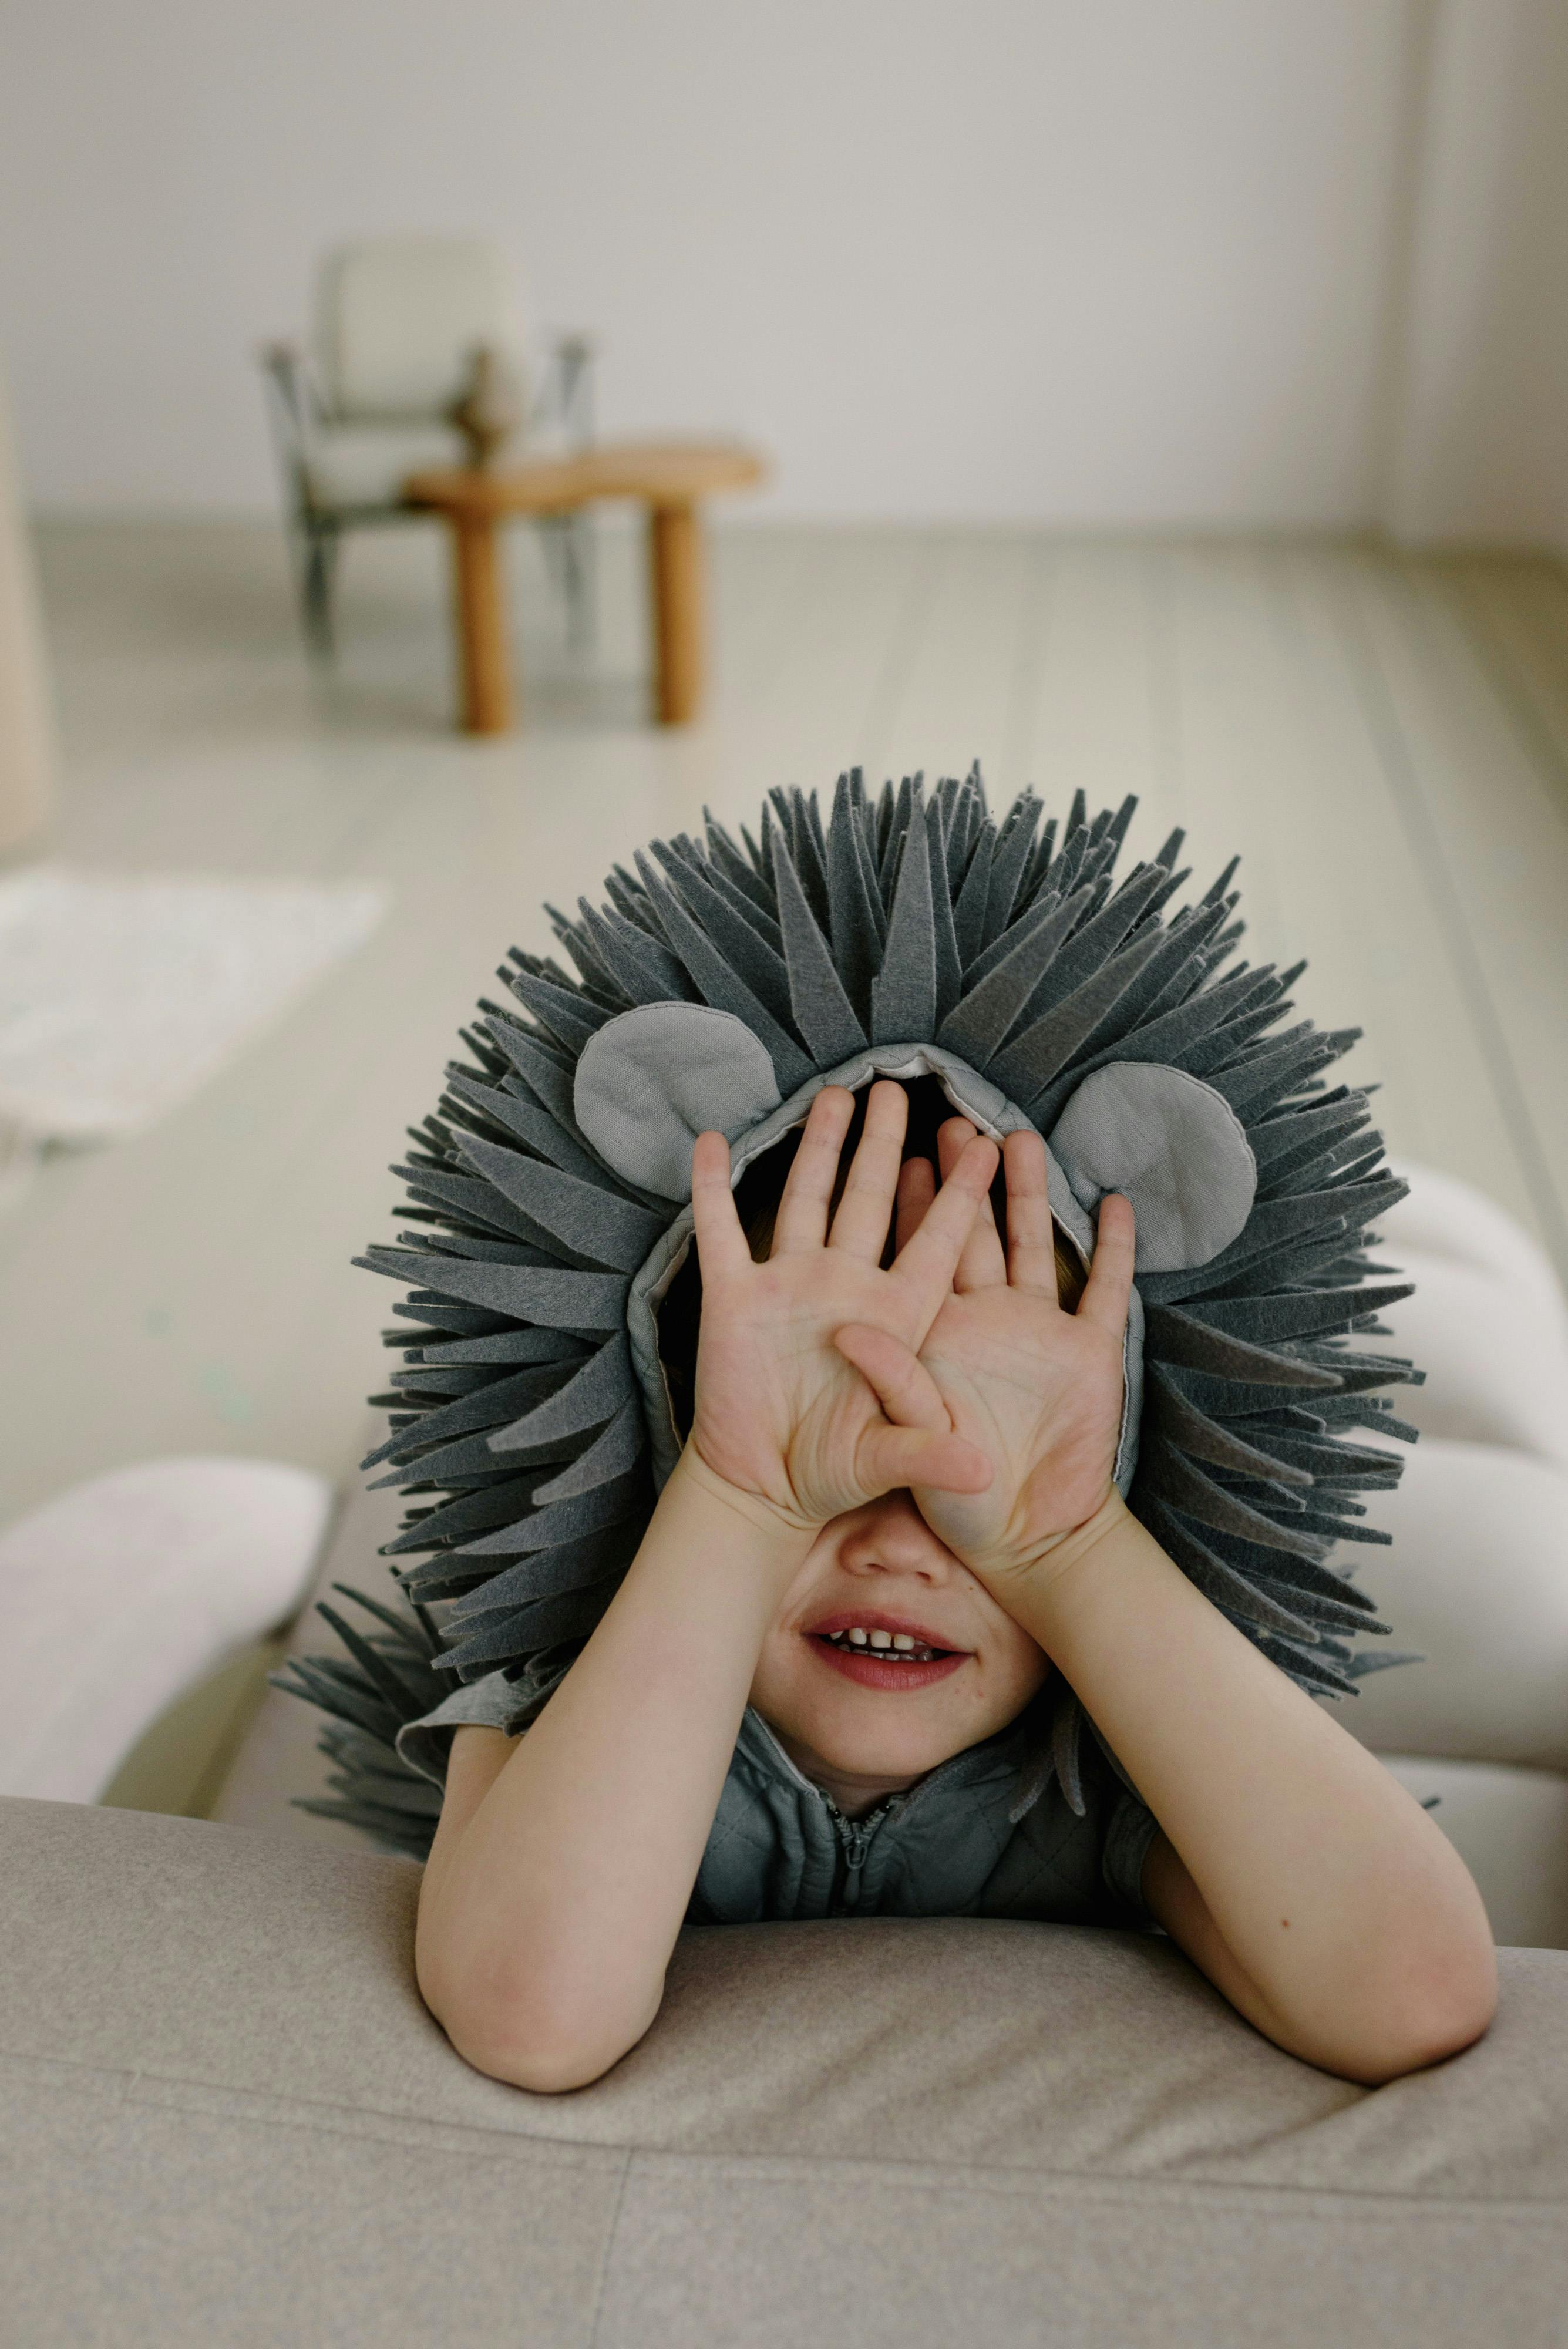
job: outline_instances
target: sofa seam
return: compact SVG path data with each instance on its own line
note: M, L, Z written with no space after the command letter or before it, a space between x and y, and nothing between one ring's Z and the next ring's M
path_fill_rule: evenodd
M889 2155L762 2152L748 2148L711 2149L561 2137L372 2106L296 2098L304 2112L292 2115L273 2091L242 2089L131 2066L110 2066L67 2057L33 2056L0 2047L0 2060L120 2081L120 2106L153 2105L154 2099L132 2095L131 2083L147 2079L171 2089L244 2097L260 2109L229 2112L223 2117L242 2124L364 2138L369 2127L350 2125L357 2115L363 2123L465 2136L518 2149L568 2156L618 2157L622 2171L617 2219L633 2164L685 2163L731 2168L744 2162L757 2177L787 2178L805 2168L899 2172L912 2191L947 2191L961 2181L988 2191L1021 2192L1043 2184L1210 2196L1314 2197L1348 2207L1352 2214L1379 2205L1425 2212L1467 2210L1527 2224L1568 2204L1568 2190L1549 2196L1495 2199L1439 2189L1340 2187L1286 2181L1218 2178L1180 2173L1121 2172L1097 2168L1027 2167L978 2162L967 2158L919 2163Z
M614 2205L605 2234L595 2282L593 2303L586 2336L587 2349L597 2349L607 2287L621 2222L628 2178L637 2154L633 2147L623 2148Z

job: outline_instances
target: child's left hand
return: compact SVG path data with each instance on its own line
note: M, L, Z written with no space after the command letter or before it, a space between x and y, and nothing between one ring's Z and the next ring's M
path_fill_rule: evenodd
M1134 1216L1129 1202L1114 1195L1101 1201L1096 1247L1087 1284L1075 1314L1059 1305L1044 1143L1037 1133L1020 1131L1005 1140L1008 1242L1005 1253L988 1201L977 1215L947 1298L917 1355L885 1331L850 1325L835 1334L838 1350L863 1373L894 1423L952 1431L981 1449L993 1466L992 1481L981 1494L916 1489L916 1502L937 1537L988 1583L1000 1584L1042 1565L1055 1546L1096 1513L1110 1493L1123 1400L1122 1343L1134 1268ZM898 1192L898 1240L901 1247L931 1205L937 1184L929 1162L912 1159L904 1165ZM953 1118L938 1137L943 1179L976 1131L967 1119Z

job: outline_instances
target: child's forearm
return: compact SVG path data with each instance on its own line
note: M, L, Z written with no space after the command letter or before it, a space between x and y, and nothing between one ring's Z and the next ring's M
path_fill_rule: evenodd
M1222 1618L1114 1496L1095 1521L998 1596L1058 1664L1165 1830L1146 1870L1146 1891L1161 1920L1251 2020L1293 2053L1357 2079L1382 2079L1455 2051L1486 2028L1495 1991L1491 1940L1479 1896L1451 1846L1389 1773Z
M727 1771L764 1633L811 1542L728 1497L717 1480L687 1459L666 1487L637 1558L586 1649L528 1733L513 1746L454 1839L438 1839L421 1906L417 1960L422 1992L459 2049L481 2068L531 2088L569 2088L598 2075L640 2038L653 2018Z

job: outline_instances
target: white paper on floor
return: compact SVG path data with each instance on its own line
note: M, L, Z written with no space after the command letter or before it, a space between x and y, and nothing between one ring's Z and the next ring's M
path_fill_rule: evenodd
M388 909L389 894L379 885L227 881L167 876L119 877L40 865L0 880L0 1160L7 1139L20 1155L48 1143L114 1140L138 1131L182 1101L364 941Z

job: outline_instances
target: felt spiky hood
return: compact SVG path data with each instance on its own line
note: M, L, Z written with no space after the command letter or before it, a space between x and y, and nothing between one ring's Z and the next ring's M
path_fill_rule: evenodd
M977 771L925 792L918 777L869 796L857 773L840 779L825 821L815 794L773 792L755 839L708 821L704 837L660 843L606 880L607 903L551 919L573 968L513 949L504 1005L486 1003L407 1163L404 1242L360 1260L407 1285L387 1441L365 1463L410 1496L404 1529L389 1548L412 1611L361 1636L334 1616L353 1659L296 1664L294 1688L334 1713L335 1811L410 1849L429 1839L431 1789L401 1769L390 1741L443 1690L500 1670L544 1692L597 1621L634 1553L678 1449L658 1349L658 1305L691 1244L691 1146L706 1127L728 1133L736 1174L801 1122L822 1085L925 1075L991 1134L1033 1124L1047 1140L1053 1213L1086 1261L1099 1195L1122 1190L1137 1210L1137 1266L1116 1476L1131 1507L1198 1587L1298 1685L1337 1696L1390 1655L1355 1650L1356 1635L1386 1630L1329 1554L1341 1540L1379 1541L1355 1494L1393 1485L1401 1463L1351 1432L1414 1436L1375 1390L1419 1374L1366 1349L1380 1310L1409 1289L1368 1281L1367 1226L1399 1196L1361 1092L1324 1077L1358 1034L1286 1021L1293 970L1238 963L1233 864L1199 898L1179 905L1180 833L1116 881L1114 871L1136 802L1089 818L1080 793L1061 827L1028 792L993 822ZM1054 1761L1076 1797L1076 1716L1057 1717Z

